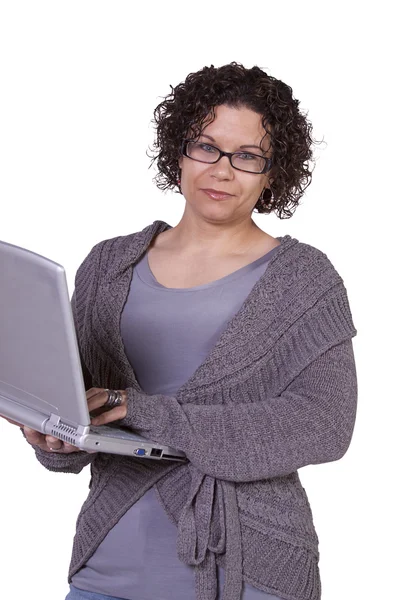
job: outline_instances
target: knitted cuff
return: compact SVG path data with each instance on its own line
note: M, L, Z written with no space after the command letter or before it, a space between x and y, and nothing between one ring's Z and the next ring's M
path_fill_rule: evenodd
M154 437L162 433L161 416L161 406L156 396L152 396L139 392L133 388L127 388L128 403L127 404L127 413L125 417L117 422L119 425L127 427L135 431L141 432L144 436L147 433Z

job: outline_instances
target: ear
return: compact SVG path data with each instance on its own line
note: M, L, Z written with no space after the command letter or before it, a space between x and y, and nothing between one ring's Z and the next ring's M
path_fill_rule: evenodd
M180 169L182 169L183 157L181 156L178 161L178 165Z

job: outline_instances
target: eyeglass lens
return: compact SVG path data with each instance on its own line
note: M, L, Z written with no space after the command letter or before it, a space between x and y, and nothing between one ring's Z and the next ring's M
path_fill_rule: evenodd
M197 142L187 142L186 151L189 157L195 160L208 163L213 163L217 161L220 154L218 149L208 144ZM232 157L232 162L233 166L241 170L257 173L259 173L264 169L266 162L265 158L249 153L244 152L242 153L234 154Z

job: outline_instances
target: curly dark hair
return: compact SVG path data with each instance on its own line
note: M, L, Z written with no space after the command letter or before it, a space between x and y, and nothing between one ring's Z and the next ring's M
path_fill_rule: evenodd
M293 97L293 89L283 82L267 74L257 66L248 69L236 61L217 68L212 65L187 76L184 82L175 87L154 110L155 140L151 149L154 154L150 166L157 160L158 173L153 179L160 190L178 189L179 169L178 161L181 154L181 143L190 130L196 137L200 135L205 126L215 119L214 107L221 105L237 108L246 107L262 116L262 124L266 133L270 134L272 150L271 184L270 199L273 195L272 203L266 198L267 206L258 199L254 209L259 213L268 213L275 211L280 219L291 218L305 190L311 184L312 172L309 168L309 162L314 163L312 149L312 125L299 109L299 101Z

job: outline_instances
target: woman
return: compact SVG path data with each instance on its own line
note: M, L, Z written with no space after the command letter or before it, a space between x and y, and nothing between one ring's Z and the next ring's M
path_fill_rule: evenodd
M94 247L77 272L72 304L85 377L89 410L96 425L114 422L186 452L188 463L178 464L98 453L91 454L24 428L40 462L49 470L79 473L86 464L91 464L90 491L78 518L69 575L71 589L67 600L121 598L129 600L194 599L320 600L321 590L318 563L318 542L308 501L296 471L303 466L337 460L345 454L351 439L356 415L357 383L352 341L356 333L343 281L323 252L288 235L275 238L259 228L251 218L253 212L289 217L312 178L306 162L311 159L311 126L299 109L290 87L254 66L251 70L235 62L220 68L205 68L188 76L155 110L157 185L162 189L178 187L186 202L183 216L175 228L160 220L133 234L102 241Z

